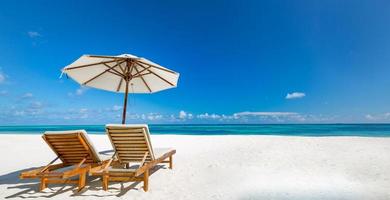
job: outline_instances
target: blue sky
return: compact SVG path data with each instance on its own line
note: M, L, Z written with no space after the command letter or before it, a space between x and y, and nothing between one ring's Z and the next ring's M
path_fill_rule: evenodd
M235 1L144 1L140 2L120 1L96 1L21 1L0 1L0 89L0 124L91 124L120 123L120 118L123 95L94 89L82 88L70 79L59 79L60 69L84 54L113 55L128 53L144 57L179 72L181 76L177 88L150 95L130 95L128 123L287 123L390 122L390 1L384 1Z

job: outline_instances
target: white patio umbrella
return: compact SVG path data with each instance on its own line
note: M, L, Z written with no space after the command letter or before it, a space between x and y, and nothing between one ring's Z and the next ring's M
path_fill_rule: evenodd
M125 93L124 100L124 104L122 122L124 124L126 119L127 97L129 93L152 93L167 89L176 87L179 76L179 73L173 71L159 65L149 60L129 54L121 54L123 55L113 56L85 55L82 56L71 64L63 68L61 73L64 73L82 85L104 90L116 92Z

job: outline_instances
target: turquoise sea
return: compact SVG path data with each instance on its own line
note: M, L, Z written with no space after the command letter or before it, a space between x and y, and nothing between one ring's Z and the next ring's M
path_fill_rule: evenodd
M149 125L152 134L166 134L189 135L276 135L299 136L359 136L382 137L390 137L390 124L255 124L221 124L215 125L193 124L165 125ZM0 134L12 133L17 134L40 134L48 130L66 130L85 129L88 133L97 134L104 134L104 125L33 125L31 126L0 126Z

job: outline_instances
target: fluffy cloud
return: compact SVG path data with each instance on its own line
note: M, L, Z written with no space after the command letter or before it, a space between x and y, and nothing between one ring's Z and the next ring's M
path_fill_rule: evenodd
M185 112L186 111L181 110L179 113L179 114L178 118L182 120L191 119L193 119L193 114Z
M217 119L221 119L222 117L221 115L215 114L203 113L205 114L200 114L196 116L198 119L211 119L215 120Z
M36 31L28 31L27 34L30 38L35 38L43 36L38 32Z
M163 119L163 115L156 113L150 113L146 115L146 119L151 120L149 121L154 121Z
M179 118L181 119L185 119L187 117L187 113L186 112L182 110L182 111L179 112Z
M292 93L288 93L285 98L288 99L295 99L302 98L306 96L306 94L301 92L294 92Z

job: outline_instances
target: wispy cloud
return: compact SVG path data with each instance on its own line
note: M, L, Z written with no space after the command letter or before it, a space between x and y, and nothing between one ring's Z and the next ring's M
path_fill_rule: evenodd
M33 96L33 94L29 92L24 94L20 97L25 99L28 98L32 98Z
M114 111L118 111L122 110L123 107L118 105L115 105L109 110Z
M305 118L297 113L295 112L254 112L244 111L246 112L242 112L234 113L233 116L240 121L246 123L280 123L296 121L301 121L305 120Z
M252 112L247 111L243 112L236 113L233 115L240 116L283 116L296 115L299 113L293 112Z
M6 81L6 77L5 73L1 71L1 68L0 70L0 84L4 83Z
M41 33L40 33L36 31L28 31L27 34L30 38L33 38L42 37Z
M370 121L377 122L386 122L390 121L390 112L385 112L387 113L375 114L367 114L365 115L365 119L366 119Z
M83 86L79 86L81 87L77 89L74 93L70 92L69 91L68 96L75 96L73 95L79 96L83 95L89 88Z
M292 93L288 93L285 98L288 99L295 99L302 98L306 96L306 94L302 92L294 92Z

